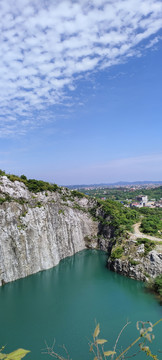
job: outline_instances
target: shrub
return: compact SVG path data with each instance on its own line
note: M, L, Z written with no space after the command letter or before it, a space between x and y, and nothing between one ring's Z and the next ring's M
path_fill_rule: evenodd
M155 242L152 241L146 238L137 238L137 243L138 245L143 244L144 244L144 250L145 248L144 254L145 256L151 251L155 248L156 245Z
M139 264L140 262L133 259L129 259L129 262L130 264L135 266Z
M145 233L152 235L156 235L160 233L157 232L162 230L162 222L161 218L162 214L159 212L155 213L157 214L153 213L148 215L142 220L140 229L141 229L142 232Z
M162 295L162 275L160 275L156 277L154 281L153 287L154 291L156 291L161 297Z
M6 175L5 171L1 170L0 171L0 176L5 176Z
M38 201L35 206L36 207L40 208L44 205L39 201Z
M21 175L20 178L23 180L27 180L27 177L25 175Z
M63 214L64 216L64 210L60 209L58 212L58 214Z
M0 204L2 204L7 200L5 198L0 198Z
M100 205L102 210L103 210L105 220L109 215L111 222L111 224L114 228L115 232L115 236L122 236L126 235L126 232L132 230L132 225L138 221L139 219L139 214L136 210L124 207L122 204L112 200L108 200L104 201L100 200L98 202Z
M111 257L112 260L118 259L122 257L124 249L123 251L123 248L121 246L117 246L116 248L112 250Z
M7 177L8 177L10 181L14 182L15 181L22 181L19 179L21 178L16 175L10 174L8 174Z
M73 197L77 197L80 198L80 199L85 197L85 194L82 193L77 191L78 190L72 190L71 193Z

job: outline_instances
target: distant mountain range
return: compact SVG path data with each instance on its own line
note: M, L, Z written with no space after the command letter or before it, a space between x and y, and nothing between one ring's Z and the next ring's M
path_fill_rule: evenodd
M79 189L89 187L95 187L93 188L102 187L111 187L122 186L145 185L152 185L150 184L161 185L162 183L162 181L138 181L132 182L122 181L118 181L120 182L112 183L107 183L93 184L89 184L71 185L66 185L67 188L72 189Z

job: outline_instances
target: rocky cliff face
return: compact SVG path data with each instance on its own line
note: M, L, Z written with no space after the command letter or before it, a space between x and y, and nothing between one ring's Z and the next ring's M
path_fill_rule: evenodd
M120 258L115 258L115 259L110 256L108 260L108 268L111 270L134 279L144 281L148 281L152 278L154 278L162 274L162 245L157 244L153 250L150 250L146 255L145 248L144 244L138 245L137 241L129 239L125 241L123 248L123 252Z
M77 252L86 248L87 240L96 243L98 228L98 223L92 220L88 210L92 205L87 198L80 199L76 198L72 198L70 191L63 189L56 192L46 192L35 194L31 193L22 182L11 182L6 176L0 177L0 274L0 285L52 267L58 264L60 260Z
M162 246L160 244L146 254L144 244L138 245L136 241L130 238L116 238L114 228L111 221L111 217L106 215L100 205L94 200L85 197L81 198L64 188L59 188L54 192L46 191L35 194L29 191L23 182L15 181L11 181L5 176L0 176L0 285L35 273L42 270L48 269L58 264L60 260L77 252L86 248L94 248L98 247L103 250L108 252L109 257L108 262L108 268L116 272L138 280L146 281L162 273ZM117 249L123 252L120 258L112 257L113 252ZM91 209L92 216L89 214Z

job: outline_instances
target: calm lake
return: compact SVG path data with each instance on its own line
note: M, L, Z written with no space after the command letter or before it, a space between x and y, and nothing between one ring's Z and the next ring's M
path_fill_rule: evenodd
M144 288L144 284L124 277L111 272L105 267L106 261L106 257L105 253L93 250L85 250L72 257L62 260L59 265L54 268L8 284L0 288L0 346L6 345L5 352L10 352L19 347L31 350L31 353L27 355L25 359L40 360L53 359L49 356L41 353L45 346L45 339L50 346L56 339L56 348L60 354L61 350L58 345L65 344L72 359L79 360L91 359L92 355L89 352L88 340L91 339L96 324L100 322L101 332L101 338L106 338L108 342L105 346L105 350L112 350L116 339L121 329L125 324L128 319L131 323L122 334L117 348L124 348L129 345L132 341L138 337L138 332L136 329L136 323L138 320L155 322L162 317L162 308L154 296L146 292ZM158 355L158 349L162 350L162 322L154 328L155 337L153 349L160 359L162 359L162 353ZM146 359L145 354L136 356L135 359L141 360ZM138 350L138 345L134 350Z

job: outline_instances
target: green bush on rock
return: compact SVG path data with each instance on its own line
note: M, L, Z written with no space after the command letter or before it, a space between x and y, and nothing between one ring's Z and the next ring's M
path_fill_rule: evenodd
M153 290L157 293L162 297L162 275L160 275L156 277L154 281L152 286Z
M144 244L144 254L145 256L151 251L155 248L156 245L155 242L152 241L146 238L137 238L137 240L136 240L138 245Z
M111 256L111 260L113 260L118 259L122 257L124 251L122 246L118 246L112 250Z

